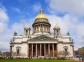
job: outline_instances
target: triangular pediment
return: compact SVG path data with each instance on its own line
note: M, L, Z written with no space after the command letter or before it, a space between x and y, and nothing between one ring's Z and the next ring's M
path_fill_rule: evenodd
M45 35L41 35L36 37L35 37L28 40L29 41L54 41L58 40Z

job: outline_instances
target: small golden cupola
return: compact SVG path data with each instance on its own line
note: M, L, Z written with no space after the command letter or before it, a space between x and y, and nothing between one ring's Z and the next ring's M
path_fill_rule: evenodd
M41 9L40 12L35 18L35 20L33 24L32 25L33 29L33 33L42 33L40 32L45 33L50 33L50 28L51 24L49 22L47 17L43 12Z

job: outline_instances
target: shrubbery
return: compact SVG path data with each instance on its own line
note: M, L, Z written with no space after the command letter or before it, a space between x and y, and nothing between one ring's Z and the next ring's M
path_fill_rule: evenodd
M63 57L57 57L58 60L65 60L67 58Z

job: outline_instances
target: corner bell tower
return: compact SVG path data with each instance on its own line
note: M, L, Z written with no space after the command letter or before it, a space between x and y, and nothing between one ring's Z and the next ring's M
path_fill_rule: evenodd
M60 36L60 27L57 25L53 28L54 32L54 38L56 38Z
M36 17L34 23L32 25L33 29L33 33L50 33L50 29L51 25L48 20L46 15L44 14L42 10L40 10L40 12Z
M24 32L25 36L31 37L30 36L30 32L31 28L26 25L24 29Z

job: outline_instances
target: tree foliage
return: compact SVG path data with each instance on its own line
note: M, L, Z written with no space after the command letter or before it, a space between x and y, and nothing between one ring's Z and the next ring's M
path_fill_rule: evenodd
M80 48L79 47L78 51L80 55L84 56L84 47Z

